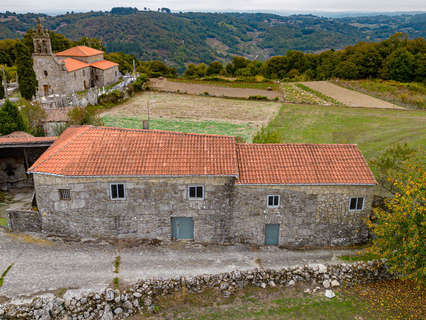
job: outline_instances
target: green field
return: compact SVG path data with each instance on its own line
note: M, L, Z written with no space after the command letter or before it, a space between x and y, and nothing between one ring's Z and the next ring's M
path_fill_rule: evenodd
M223 122L209 121L171 120L167 119L150 119L150 129L154 129L171 131L184 132L200 133L224 135L237 136L241 137L246 141L250 141L253 134L255 133L256 129L248 124L236 124ZM109 126L127 128L142 129L142 118L134 117L104 116L103 119L105 126Z
M426 145L426 111L411 111L358 108L335 106L283 105L278 115L270 123L267 128L280 130L284 143L346 143L357 144L368 160L375 157L388 146L395 143L407 143L418 148Z

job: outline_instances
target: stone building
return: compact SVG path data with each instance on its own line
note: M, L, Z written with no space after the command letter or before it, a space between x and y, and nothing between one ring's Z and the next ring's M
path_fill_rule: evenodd
M84 46L77 46L55 54L52 51L50 39L48 31L38 22L33 38L34 49L33 58L33 66L38 83L38 88L37 92L38 96L46 96L54 94L63 95L86 90L92 87L103 87L117 82L121 76L118 69L118 64L104 59L104 52L99 50Z
M56 137L35 137L27 133L18 131L4 136L0 136L0 190L7 190L11 188L32 187L33 185L32 176L26 173L27 171L32 164L38 159L40 155L44 153L51 144L55 141Z
M372 189L376 182L366 162L356 145L279 144L275 145L237 144L234 137L161 131L82 126L67 129L28 171L33 174L38 207L44 233L81 237L132 237L163 240L182 239L219 243L230 242L276 245L289 247L343 245L364 242L368 235L364 219L371 213Z

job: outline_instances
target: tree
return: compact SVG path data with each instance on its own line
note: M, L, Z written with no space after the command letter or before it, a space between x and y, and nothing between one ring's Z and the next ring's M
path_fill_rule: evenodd
M407 49L403 48L399 48L389 55L385 61L384 66L383 74L385 78L388 77L391 79L402 82L408 82L412 80L414 75L414 57Z
M405 162L416 155L416 149L410 147L406 144L397 144L387 148L387 149L383 151L379 157L371 161L371 165L374 171L377 180L380 186L384 188L387 191L393 193L399 191L395 189L395 180L398 174L401 174L405 167L404 164Z
M424 245L426 221L425 222L426 206L426 175L425 158L404 163L406 164L406 169L404 173L399 175L394 182L394 187L400 190L390 199L385 202L385 209L378 208L374 210L376 221L368 223L376 237L369 251L379 255L386 259L391 271L404 277L415 280L424 286L426 270L425 266L426 256L426 248Z
M207 75L209 76L214 75L218 75L222 72L224 68L222 64L218 61L214 61L210 63L207 69Z
M0 99L3 99L5 95L3 83L3 77L1 71L0 74Z
M10 134L15 131L26 131L26 128L24 120L17 106L9 100L7 100L0 109L0 135Z
M44 136L43 122L47 117L47 112L38 104L32 104L26 101L24 106L21 109L22 115L31 134L35 136Z
M29 49L21 43L19 42L15 45L16 51L16 59L17 69L18 75L19 87L22 97L29 100L36 94L37 87L37 83L36 76L33 69L33 65L31 55Z
M272 143L280 143L282 142L282 138L280 132L277 130L271 130L265 129L262 125L261 131L257 132L253 139L253 143L259 143L263 144Z
M353 62L344 60L346 61L344 61L340 62L336 67L334 72L336 77L343 79L356 79L359 77L358 68Z

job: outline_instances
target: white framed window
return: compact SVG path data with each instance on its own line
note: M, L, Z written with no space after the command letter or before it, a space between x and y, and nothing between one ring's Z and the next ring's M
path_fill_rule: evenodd
M60 200L71 200L71 196L70 189L59 189L59 192Z
M204 186L202 185L189 185L188 188L188 199L191 200L204 200Z
M125 185L121 183L112 183L114 184L110 184L110 196L111 200L124 200L126 199L125 190Z
M280 203L280 195L268 195L267 198L267 207L270 208L275 208L279 207Z
M364 206L364 197L354 197L349 199L349 209L350 211L359 210L363 210Z

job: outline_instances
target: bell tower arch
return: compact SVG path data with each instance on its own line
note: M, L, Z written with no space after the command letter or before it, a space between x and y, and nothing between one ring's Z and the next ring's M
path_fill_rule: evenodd
M34 33L33 36L34 54L37 55L51 55L52 53L51 43L49 34L47 29L44 29L42 25L41 24L40 19L38 19L36 28Z

